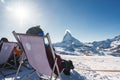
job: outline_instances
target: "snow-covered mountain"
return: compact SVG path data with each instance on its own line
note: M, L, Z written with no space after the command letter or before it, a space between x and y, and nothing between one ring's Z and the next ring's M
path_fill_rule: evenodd
M74 37L70 31L66 31L64 37L63 35L63 40L60 42L54 44L55 49L60 53L66 54L70 54L77 55L75 54L80 55L85 55L83 54L88 55L108 55L108 54L116 56L120 56L120 35L115 37L111 39L107 39L102 41L96 41L89 43L87 43L87 44L80 41Z
M106 49L113 47L118 47L116 46L120 45L120 35L115 37L114 38L101 41L96 41L92 42L92 45L97 48Z
M72 47L70 46L74 47L77 47L85 45L77 39L73 37L69 31L66 31L64 36L62 42L56 43L55 46L58 47Z
M114 38L101 41L96 42L95 40L93 43L89 43L92 44L97 50L102 51L105 53L107 52L112 55L119 56L120 56L120 35L119 35L115 37Z
M58 43L55 43L54 46L57 51L61 53L68 54L70 54L77 55L75 54L80 55L84 55L84 54L88 55L99 54L100 55L104 53L101 53L94 48L93 46L89 46L83 43L74 37L72 35L70 32L71 31L66 31L62 41Z

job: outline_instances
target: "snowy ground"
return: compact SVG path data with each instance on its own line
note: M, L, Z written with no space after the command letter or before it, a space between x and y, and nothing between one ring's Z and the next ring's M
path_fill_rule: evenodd
M67 76L62 73L62 75L61 73L62 80L120 80L120 72L113 72L116 71L120 71L120 65L119 67L120 61L120 57L104 56L75 56L71 55L73 56L67 55L61 55L62 58L69 60L69 59L72 60L75 67L76 68L72 71L71 72L71 76ZM0 76L0 80L11 80L14 78L15 74L7 76L5 79L4 78L1 74ZM19 80L25 75L33 70L25 70L21 72L20 72L19 76ZM33 76L28 79L31 80L38 80L38 78L35 73ZM98 71L98 70L102 70L100 71ZM95 70L96 70L97 70L96 72Z
M86 77L86 79L84 80L120 80L120 72L109 72L111 70L117 70L115 71L119 70L120 71L120 65L119 67L120 61L120 57L104 56L61 56L64 57L66 59L71 59L74 63L75 67L75 71L76 71L82 76ZM94 71L96 70L102 70L100 71Z

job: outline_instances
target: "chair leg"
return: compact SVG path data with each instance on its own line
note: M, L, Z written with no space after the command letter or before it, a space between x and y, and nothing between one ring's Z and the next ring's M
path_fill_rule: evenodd
M16 73L15 79L13 80L16 80L19 72L22 64L24 62L20 61L20 64Z
M57 58L56 57L55 61L52 71L50 78L50 80L52 80L52 76L55 70L55 63L57 62Z

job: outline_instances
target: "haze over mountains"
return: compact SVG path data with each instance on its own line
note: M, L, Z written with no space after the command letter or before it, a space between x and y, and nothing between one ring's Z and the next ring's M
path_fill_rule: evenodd
M62 41L54 44L54 46L57 52L64 54L80 55L107 55L120 56L120 35L115 37L111 39L107 39L102 41L96 41L89 43L84 43L79 40L73 36L72 37L72 33L70 31L66 31Z

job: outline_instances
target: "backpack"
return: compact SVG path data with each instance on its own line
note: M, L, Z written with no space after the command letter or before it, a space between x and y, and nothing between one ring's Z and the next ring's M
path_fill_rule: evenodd
M71 60L65 61L67 60L63 60L62 65L64 68L63 73L66 75L70 75L71 68L72 69L74 69L74 66L72 61Z

